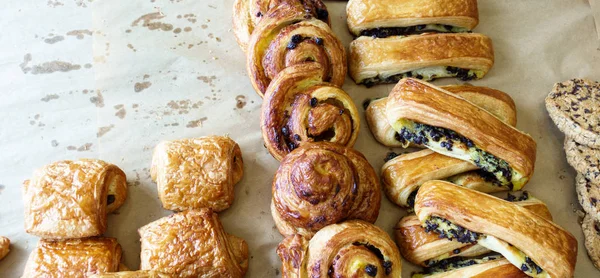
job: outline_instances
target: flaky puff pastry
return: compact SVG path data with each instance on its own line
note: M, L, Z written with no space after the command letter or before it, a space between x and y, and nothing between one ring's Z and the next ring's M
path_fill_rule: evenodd
M153 270L177 277L243 277L248 267L248 247L246 242L242 239L226 233L223 228L216 213L209 209L201 209L197 210L189 210L164 217L139 229L139 233L141 237L141 270Z
M284 156L296 148L308 142L327 141L349 147L353 146L356 140L360 126L360 118L356 107L351 97L339 87L324 81L325 74L324 69L315 63L305 63L286 68L273 79L265 94L261 112L261 128L265 145L269 151L277 160L281 160Z
M396 225L394 229L394 236L403 257L410 262L426 267L431 265L442 259L457 257L472 257L488 253L490 250L477 244L463 243L456 241L450 241L445 238L440 238L436 233L427 233L416 215L412 214L402 218ZM528 199L513 203L535 213L543 218L551 221L552 217L546 205L540 200L530 196Z
M435 67L453 67L463 69L480 71L476 78L482 78L494 64L494 53L491 39L485 35L473 33L443 34L428 33L420 35L404 36L395 36L384 38L360 37L351 42L349 50L349 74L357 84L362 84L366 80L372 78L378 78L380 83L396 82L395 80L389 81L385 80L399 74L421 69Z
M277 253L282 261L282 278L315 277L400 277L401 273L402 262L398 249L387 233L378 227L365 221L352 220L337 224L330 225L320 230L310 241L298 234L288 236L278 246Z
M310 238L319 230L328 225L341 222L345 220L358 219L373 223L377 218L379 211L381 199L379 180L373 168L362 154L350 148L327 142L319 142L306 144L294 150L283 159L273 181L271 211L276 225L280 233L285 236L297 233Z
M241 150L237 143L225 136L208 136L203 137L160 142L154 150L151 169L151 177L157 183L159 196L164 208L169 210L182 211L187 209L210 208L218 212L226 209L234 202L234 185L240 181L243 175L243 163Z
M1 236L0 237L0 260L7 256L7 255L10 251L10 241L7 237Z
M302 63L316 63L321 65L325 72L324 81L329 82L339 87L343 84L346 73L346 56L344 46L331 30L327 23L315 18L301 7L287 3L283 3L271 10L260 22L250 37L247 54L247 71L255 91L262 97L272 79L285 68Z
M498 255L493 256L487 256L481 259L465 259L455 263L463 266L458 268L448 269L445 271L442 269L432 273L421 273L413 274L410 278L465 278L463 277L476 278L501 277L504 278L527 278L528 276L512 264L506 259Z
M236 0L233 9L233 31L238 43L244 52L246 50L249 40L254 29L265 15L272 9L284 3L299 5L308 13L309 13L314 17L323 21L329 23L329 18L327 8L321 0Z
M503 253L501 248L515 248L523 253L552 277L573 277L577 253L577 240L568 232L552 222L537 214L518 205L489 195L441 181L430 181L422 185L416 197L415 206L415 212L422 224L432 217L439 217L472 232L479 233L478 243L495 238L500 243L490 249Z
M361 31L370 29L383 28L404 27L431 24L436 24L456 26L471 30L478 24L478 9L476 0L437 0L435 1L427 0L349 0L346 8L348 29L356 36L360 35Z
M41 239L38 243L38 245L31 253L25 267L22 278L57 277L87 277L95 274L118 271L121 258L121 247L115 238L92 237L84 239L73 239L61 241L54 241Z
M23 195L25 214L25 232L42 238L51 239L64 239L79 238L102 235L106 229L106 214L114 211L122 205L127 195L126 174L116 166L97 159L82 159L73 161L69 160L60 161L49 164L35 171L32 177L24 182L24 191Z
M501 91L486 87L466 85L450 85L439 87L458 95L489 112L504 122L512 126L516 126L517 117L515 103L509 95ZM396 137L397 132L392 128L387 119L386 114L387 96L370 102L365 111L365 117L371 132L377 141L386 146L391 147L404 147L403 143L399 141Z
M174 277L174 276L155 271L148 271L141 270L137 271L123 271L115 272L100 274L93 275L88 278L169 278Z

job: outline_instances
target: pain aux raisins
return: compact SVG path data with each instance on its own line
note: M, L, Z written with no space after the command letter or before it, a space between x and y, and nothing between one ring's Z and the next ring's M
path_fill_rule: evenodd
M351 243L355 246L363 246L366 248L376 256L382 263L382 265L384 269L385 274L388 275L392 272L393 263L390 261L386 260L382 252L376 247L375 246L368 243L358 242ZM376 272L375 271L375 275L371 275L376 277Z
M447 220L443 218L437 217L433 216L435 217L431 217L425 221L425 231L429 233L429 232L433 232L437 233L439 238L446 238L451 241L454 239L461 243L476 243L480 236L480 234L466 229L460 226L454 224Z

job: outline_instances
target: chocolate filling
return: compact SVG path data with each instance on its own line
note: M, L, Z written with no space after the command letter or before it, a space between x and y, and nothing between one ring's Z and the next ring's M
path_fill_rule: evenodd
M400 80L404 78L411 77L424 80L429 81L439 78L446 77L456 77L463 81L467 81L479 78L478 77L475 71L471 69L462 68L447 66L445 69L446 72L441 72L436 74L432 74L425 76L418 70L395 74L388 77L382 78L381 76L377 76L369 78L364 79L361 83L368 87L371 87L378 84L392 83L396 83Z
M116 199L114 195L107 195L107 205L110 205L116 201Z
M466 28L449 25L434 24L430 24L424 25L418 25L403 27L386 27L367 29L360 32L359 36L368 36L376 38L384 38L392 36L398 36L415 34L419 34L427 32L452 33L461 33L472 32Z

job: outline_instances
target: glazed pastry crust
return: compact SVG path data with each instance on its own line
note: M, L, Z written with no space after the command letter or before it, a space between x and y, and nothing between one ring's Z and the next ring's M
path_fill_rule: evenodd
M243 175L243 162L241 150L237 143L228 137L220 136L207 136L203 137L161 142L154 150L151 169L151 177L157 184L159 197L165 209L177 211L207 207L217 211L226 210L234 201L234 185L240 181Z
M384 38L360 37L351 42L350 47L349 71L352 78L356 83L362 83L363 80L377 76L386 77L418 69L437 66L449 66L467 69L481 70L485 75L494 64L494 53L491 39L482 34L468 33L429 34L406 36L395 36Z
M393 27L403 27L427 24L437 24L450 25L472 29L478 24L478 9L476 0L438 0L434 1L422 0L406 0L402 1L392 0L349 0L346 9L348 27L353 34L358 36L362 30L378 28Z
M1 236L0 237L0 260L1 260L8 255L7 254L10 252L10 241L7 237Z
M150 270L159 271L177 277L243 277L248 267L248 246L243 239L228 234L224 231L217 214L208 209L189 210L164 217L139 229L141 240L141 270Z
M116 166L97 159L82 159L74 161L67 160L51 163L35 171L31 179L24 182L24 190L23 197L25 209L25 228L26 232L45 239L64 239L79 238L102 235L106 229L106 214L115 210L122 205L127 195L127 186L125 173ZM113 202L108 205L109 197Z
M88 278L169 278L173 277L173 276L154 271L146 271L141 270L137 271L123 271L115 272L100 274L93 275Z
M528 135L503 122L488 112L461 97L426 82L410 78L405 78L398 83L389 95L386 110L388 121L393 126L399 119L406 119L421 123L452 130L471 140L481 149L505 161L515 170L522 174L524 178L529 178L533 173L536 156L536 142Z
M552 277L573 277L577 253L577 241L570 233L548 220L535 213L517 205L486 194L453 185L453 184L441 181L431 181L422 185L417 195L415 205L415 211L421 223L431 216L438 216L464 228L481 234L493 236L518 248L535 262Z
M285 236L297 233L310 238L319 230L328 225L351 219L359 219L373 223L377 218L379 211L381 199L379 180L375 171L363 155L357 151L336 144L325 142L318 142L304 145L287 155L283 160L273 180L271 211L276 225L280 233Z
M121 258L121 248L116 239L112 238L93 237L95 238L78 239L74 239L63 241L53 241L41 239L38 243L38 246L31 253L25 267L22 278L47 277L86 277L90 275L117 271Z
M460 278L465 277L478 278L498 277L507 278L527 278L528 276L513 265L505 258L503 258L494 260L457 269L433 275L427 275L426 278Z

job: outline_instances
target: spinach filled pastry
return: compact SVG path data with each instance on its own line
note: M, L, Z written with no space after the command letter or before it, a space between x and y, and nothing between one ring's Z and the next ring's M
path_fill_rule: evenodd
M324 69L315 63L305 63L286 68L275 77L266 91L261 111L261 128L265 145L269 151L277 160L281 160L284 156L296 148L308 142L327 141L349 147L353 146L357 138L360 125L360 118L356 107L351 97L339 87L324 81L325 74Z
M174 276L155 271L149 271L140 270L136 271L123 271L106 273L102 274L98 274L90 276L89 278L169 278L174 277Z
M491 277L514 278L527 278L529 276L516 267L500 255L491 255L478 258L468 258L456 257L446 262L446 264L432 267L427 269L423 272L412 274L411 278L453 278L476 277Z
M125 201L127 194L126 174L115 165L96 159L81 159L76 161L66 160L60 161L49 164L35 171L31 179L25 181L23 195L25 215L25 232L46 239L67 239L88 237L101 235L105 232L107 224L106 215L118 209Z
M10 252L10 241L7 237L1 236L0 237L0 260L1 260L8 255L7 254Z
M325 277L401 277L402 261L398 249L387 233L378 227L368 222L357 220L351 220L338 224L330 225L317 232L313 238L309 240L298 234L288 236L278 246L277 253L282 261L282 278Z
M425 231L434 233L449 240L456 240L462 243L476 243L481 246L501 254L514 265L529 276L536 277L573 277L577 254L577 241L571 234L549 220L516 204L482 193L461 187L442 181L429 181L421 186L415 200L415 212Z
M491 39L485 35L472 33L443 34L439 33L429 33L420 35L404 36L396 36L385 38L359 37L350 43L349 73L352 78L357 84L363 84L367 87L384 83L395 83L406 77L412 77L428 81L439 78L450 77L456 77L464 81L483 78L492 66L494 62L494 53Z
M121 247L117 240L113 238L92 237L83 239L73 239L61 241L54 241L41 239L36 247L31 253L24 269L23 278L54 277L79 277L83 278L91 275L104 273L118 271L121 258Z
M141 240L141 270L152 270L176 277L244 277L248 267L248 247L246 242L242 239L225 232L217 215L211 209L207 209L189 210L161 218L139 229Z
M475 165L496 178L499 185L506 186L514 190L519 190L526 184L533 173L536 156L536 142L528 135L503 122L495 116L465 99L457 95L428 83L412 78L401 79L394 88L388 98L386 109L386 116L393 129L398 132L401 140L417 144L422 144L435 152L469 162Z
M356 36L371 36L379 38L398 35L403 35L427 32L456 33L461 32L469 32L478 25L478 9L476 0L439 0L435 1L425 0L349 0L346 8L348 29Z
M326 142L307 143L294 150L283 159L273 181L271 211L275 223L280 233L285 236L297 234L310 238L319 230L328 225L337 223L347 220L358 219L373 223L378 217L381 200L379 180L374 169L362 154L355 150L337 144Z
M207 136L203 137L160 142L154 151L150 173L153 180L157 183L159 197L165 209L177 211L181 211L189 209L210 208L217 212L227 209L234 202L234 185L240 181L243 175L243 162L241 150L238 144L227 136Z

